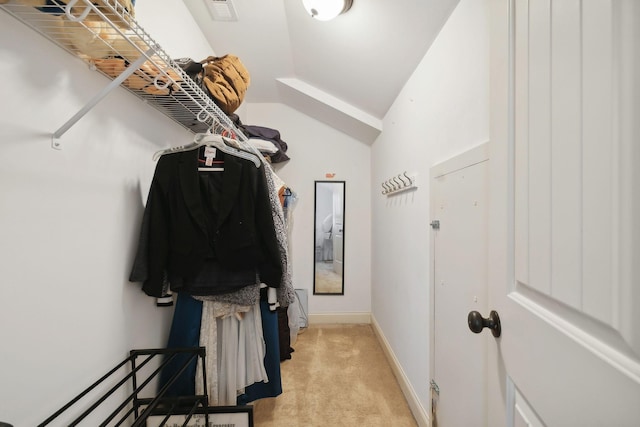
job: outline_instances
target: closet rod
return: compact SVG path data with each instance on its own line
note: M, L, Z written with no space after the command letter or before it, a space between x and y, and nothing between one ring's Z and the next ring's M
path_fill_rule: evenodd
M62 147L59 138L79 120L115 88L119 86L144 63L149 55L153 54L154 50L155 49L151 48L141 56L108 84L105 88L97 94L81 109L56 131L52 134L52 147L56 149L61 149Z

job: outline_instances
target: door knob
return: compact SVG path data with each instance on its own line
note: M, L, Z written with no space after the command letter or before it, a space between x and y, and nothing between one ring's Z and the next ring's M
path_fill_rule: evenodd
M480 333L485 327L491 329L494 337L499 337L501 334L501 327L500 320L499 316L497 312L492 310L488 318L483 318L481 314L477 311L471 311L468 315L468 325L470 330L475 333Z

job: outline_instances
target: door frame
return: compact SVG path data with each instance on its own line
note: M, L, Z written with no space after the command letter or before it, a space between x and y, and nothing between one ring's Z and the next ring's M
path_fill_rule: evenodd
M488 140L482 143L448 159L434 165L430 168L429 185L430 189L434 189L433 184L438 177L455 172L482 162L490 160L490 144ZM429 263L430 269L429 304L430 316L429 339L429 364L430 398L428 412L432 424L434 420L433 406L434 394L434 387L432 382L435 376L435 305L436 307L435 294L436 285L435 282L435 229L431 225L429 244L430 250ZM430 190L429 209L429 223L438 218L437 209L433 201L433 196L434 192ZM489 179L485 185L489 185Z

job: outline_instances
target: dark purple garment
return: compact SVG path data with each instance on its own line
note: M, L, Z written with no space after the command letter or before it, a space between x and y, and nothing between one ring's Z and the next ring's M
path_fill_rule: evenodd
M266 127L253 125L244 125L236 114L229 115L229 117L236 126L249 138L256 138L266 140L272 142L278 150L277 152L269 155L272 163L281 163L290 160L286 153L288 146L286 142L281 139L281 136L278 130Z
M276 153L270 155L272 163L278 163L286 161L290 159L286 154L288 147L286 143L281 139L279 131L270 128L252 125L242 125L241 128L249 138L257 138L270 141L279 149Z

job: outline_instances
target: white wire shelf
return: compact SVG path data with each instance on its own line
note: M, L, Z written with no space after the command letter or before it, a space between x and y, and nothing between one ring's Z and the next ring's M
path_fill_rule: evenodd
M31 5L46 2L34 0L10 0L0 6L5 11L70 53L86 62L91 69L99 71L113 81L56 131L52 135L53 148L60 148L60 137L116 86L122 86L148 104L193 133L199 133L211 130L243 141L247 140L229 118L193 80L177 65L136 21L122 5L115 0L68 0L66 6L47 5L35 7Z

